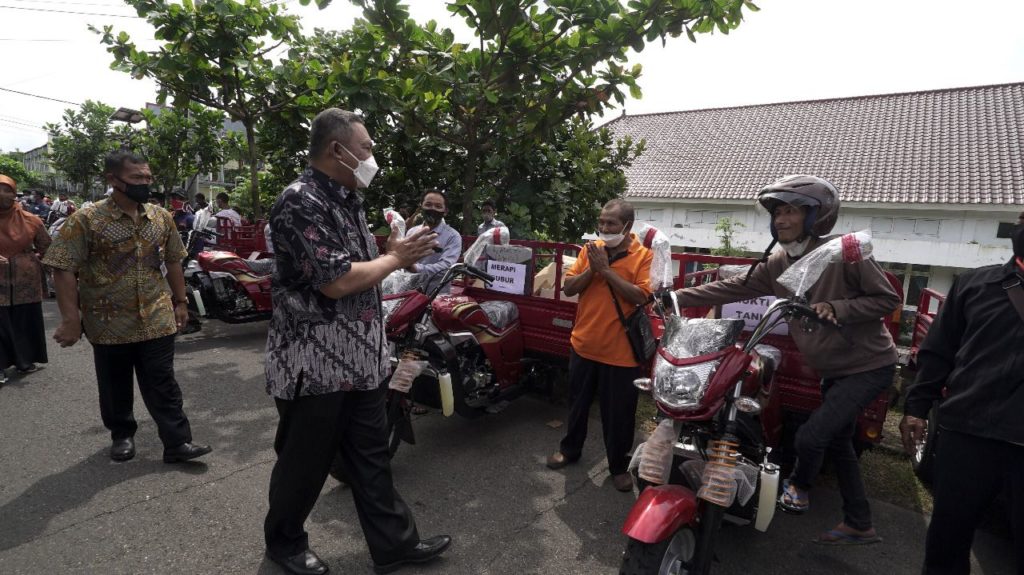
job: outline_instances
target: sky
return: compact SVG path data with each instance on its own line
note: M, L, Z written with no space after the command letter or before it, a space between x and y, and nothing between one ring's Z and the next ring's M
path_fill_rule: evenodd
M1024 21L1024 2L1017 0L988 0L967 6L962 0L755 0L762 11L746 14L746 21L729 35L699 35L696 45L683 37L650 44L640 53L630 53L630 63L641 63L643 99L626 101L626 114L636 114L937 89L1024 81L1024 34L1019 34L1019 23ZM111 24L133 36L143 48L158 46L147 23L133 17L134 11L116 0L0 0L0 151L28 150L46 143L43 123L58 122L69 104L40 97L79 103L91 98L116 107L140 108L156 99L154 84L109 69L111 58L87 26ZM285 9L302 17L303 28L346 29L359 14L358 9L341 0L322 10L290 0ZM412 16L422 22L433 19L454 29L459 40L472 40L471 33L445 9L443 0L409 0ZM622 110L613 110L597 123L617 117Z

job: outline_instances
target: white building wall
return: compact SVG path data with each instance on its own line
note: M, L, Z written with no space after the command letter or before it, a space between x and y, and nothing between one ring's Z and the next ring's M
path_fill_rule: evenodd
M872 230L874 257L881 262L930 266L927 287L946 294L956 275L966 269L1005 262L1012 256L1012 248L1009 239L997 237L999 222L1015 222L1022 208L1013 206L985 207L958 206L954 209L936 205L845 205L834 229L835 234L867 229ZM757 253L762 252L771 241L768 214L746 202L649 201L634 199L637 220L646 222L666 232L674 246L681 248L713 248L721 246L715 227L720 218L729 218L742 225L735 230L733 241L738 248ZM905 278L904 290L909 289L909 278Z

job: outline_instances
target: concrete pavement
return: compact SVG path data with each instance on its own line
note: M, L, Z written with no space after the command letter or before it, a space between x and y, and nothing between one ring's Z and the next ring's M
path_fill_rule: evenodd
M271 399L263 392L262 361L266 323L232 326L208 321L200 333L179 338L176 367L196 441L212 443L215 452L194 464L164 465L156 431L139 399L136 403L138 453L134 461L118 464L108 460L109 435L99 421L91 349L86 341L63 351L51 343L49 366L37 373L11 380L0 392L0 573L176 574L181 573L281 573L277 567L263 558L262 527L277 416ZM456 541L440 562L402 572L448 574L544 573L549 574L616 573L626 539L618 532L634 497L613 490L603 462L599 425L594 423L582 462L556 472L544 468L543 458L556 447L561 432L546 423L564 417L564 409L529 396L512 403L504 412L471 421L430 412L415 421L418 445L403 445L394 461L395 483L415 513L422 537L450 532ZM810 538L839 521L839 499L833 491L816 490L811 513L802 517L779 515L768 534L728 526L723 530L716 573L814 573L917 574L922 556L925 517L881 502L873 506L883 544L858 548L819 547ZM332 566L331 573L369 573L371 566L348 490L329 479L307 525L312 547ZM980 533L976 546L976 574L1012 574L1009 543ZM44 304L51 334L57 320L55 305Z

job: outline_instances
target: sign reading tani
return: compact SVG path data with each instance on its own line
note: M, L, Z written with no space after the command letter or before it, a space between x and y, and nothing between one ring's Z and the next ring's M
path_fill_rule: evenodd
M526 287L527 264L515 263L492 260L487 260L487 272L495 278L489 289L506 293L515 294L524 294Z
M745 323L745 331L749 331L753 330L766 312L768 308L776 299L774 296L765 296L747 300L741 301L723 305L721 311L721 318L726 319L742 319ZM787 322L782 322L769 333L780 335L788 335L788 326Z

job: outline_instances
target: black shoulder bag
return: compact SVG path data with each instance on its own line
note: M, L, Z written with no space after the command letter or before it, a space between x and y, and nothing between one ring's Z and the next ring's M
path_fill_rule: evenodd
M619 318L625 329L627 337L636 360L641 366L646 364L651 358L656 350L657 346L651 322L644 305L636 306L629 316L625 316L618 302L613 288L608 284Z

